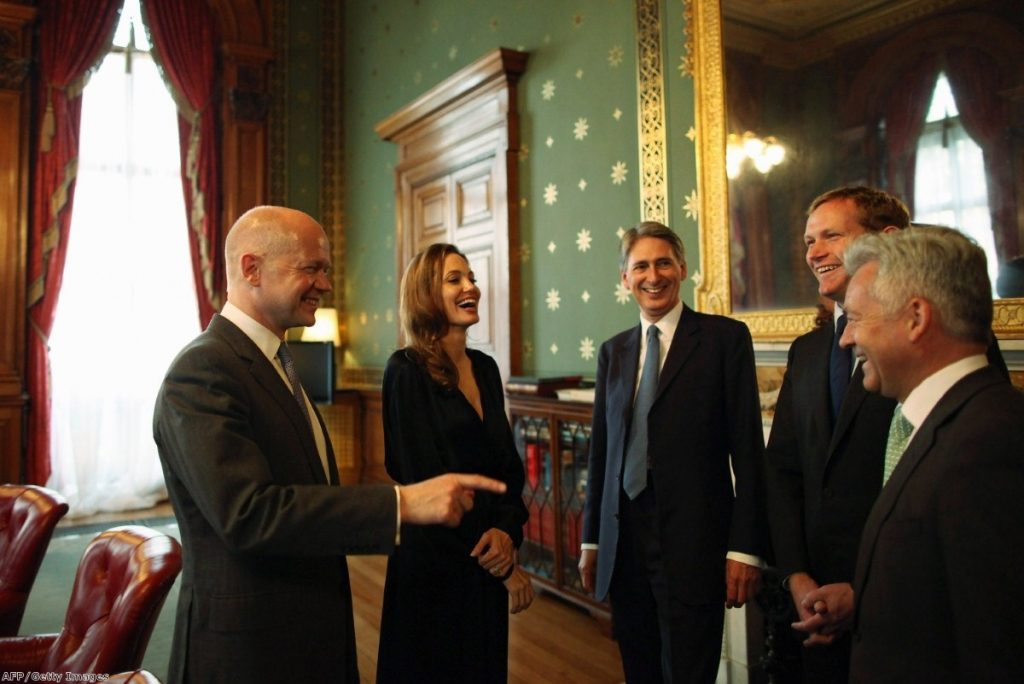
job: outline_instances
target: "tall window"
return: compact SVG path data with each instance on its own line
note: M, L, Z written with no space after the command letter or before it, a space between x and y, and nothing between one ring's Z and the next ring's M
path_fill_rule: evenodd
M995 283L998 266L990 213L983 151L967 133L961 122L957 105L948 80L944 73L939 73L936 85L924 128L918 142L915 177L915 221L956 227L977 242L986 253L990 278Z
M190 271L186 221L179 166L176 107L151 58L137 0L127 0L112 48L90 80L83 94L78 176L63 283L50 343L52 368L52 486L69 498L72 515L146 507L165 497L162 474L152 436L152 409L162 376L176 352L199 331L195 288Z

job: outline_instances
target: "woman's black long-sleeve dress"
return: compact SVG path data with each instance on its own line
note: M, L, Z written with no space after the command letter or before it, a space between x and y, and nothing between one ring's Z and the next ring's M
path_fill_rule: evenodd
M446 390L431 379L425 368L414 361L407 350L399 350L388 360L383 383L385 462L389 475L401 484L410 484L449 472L477 473L504 481L508 488L504 495L476 492L474 507L457 527L403 525L400 544L389 559L385 584L377 674L377 682L507 682L508 594L502 582L480 567L470 553L484 532L493 527L505 531L518 548L528 513L522 499L524 472L504 409L504 394L497 366L491 357L470 348L468 352L481 397L483 420L459 390Z

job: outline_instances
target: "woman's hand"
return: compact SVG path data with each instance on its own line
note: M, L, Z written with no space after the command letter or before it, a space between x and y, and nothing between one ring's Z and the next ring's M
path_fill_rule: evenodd
M510 613L514 614L524 610L530 606L534 597L534 592L532 584L528 576L520 567L516 566L509 577L503 582L509 593L510 601Z
M495 577L503 577L509 573L515 562L515 550L512 540L508 534L498 528L491 528L483 534L470 555L478 559L479 565Z

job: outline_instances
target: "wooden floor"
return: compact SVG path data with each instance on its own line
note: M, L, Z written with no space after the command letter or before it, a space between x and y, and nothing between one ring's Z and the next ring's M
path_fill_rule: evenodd
M510 617L509 662L509 684L564 683L616 684L624 681L619 653L615 642L602 634L597 622L585 612L549 594L540 593L527 611ZM374 682L386 557L380 556L350 556L348 560L352 587L359 667L362 682Z
M538 592L536 599L527 611L510 617L509 662L509 684L567 683L576 684L617 684L625 681L616 643L601 632L600 625L588 613L549 594ZM386 556L350 556L348 560L353 601L359 669L362 682L374 683L386 560ZM170 505L165 502L151 509L116 514L100 514L70 521L64 520L59 525L76 525L106 523L113 525L130 520L145 521L146 519L173 516Z

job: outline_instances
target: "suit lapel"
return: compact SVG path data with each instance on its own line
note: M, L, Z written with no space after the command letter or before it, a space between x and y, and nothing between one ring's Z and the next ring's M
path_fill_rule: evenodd
M865 524L858 556L855 591L859 593L867 581L876 544L882 526L890 516L912 474L932 450L935 443L937 430L952 418L970 398L990 384L1001 381L1000 377L990 366L970 374L956 383L939 401L913 437L878 497Z
M272 364L263 353L240 328L216 313L209 326L210 330L227 340L230 345L238 356L249 363L249 369L253 378L265 391L292 424L300 439L302 454L310 467L312 476L320 483L327 482L309 422L302 413L295 399Z
M622 397L619 408L623 422L626 427L626 435L631 427L633 399L637 381L640 348L641 326L637 325L626 337L621 345L614 353L614 358L621 359L620 372L610 375L612 385L609 389L609 396L617 396Z
M700 336L696 333L700 331L699 313L687 309L684 305L679 323L676 328L669 351L659 377L658 389L654 401L657 402L683 366L686 361L699 345Z
M868 393L863 384L863 370L859 362L851 378L850 383L846 391L832 433L827 458L831 458L833 452L845 434L852 426L854 418Z

